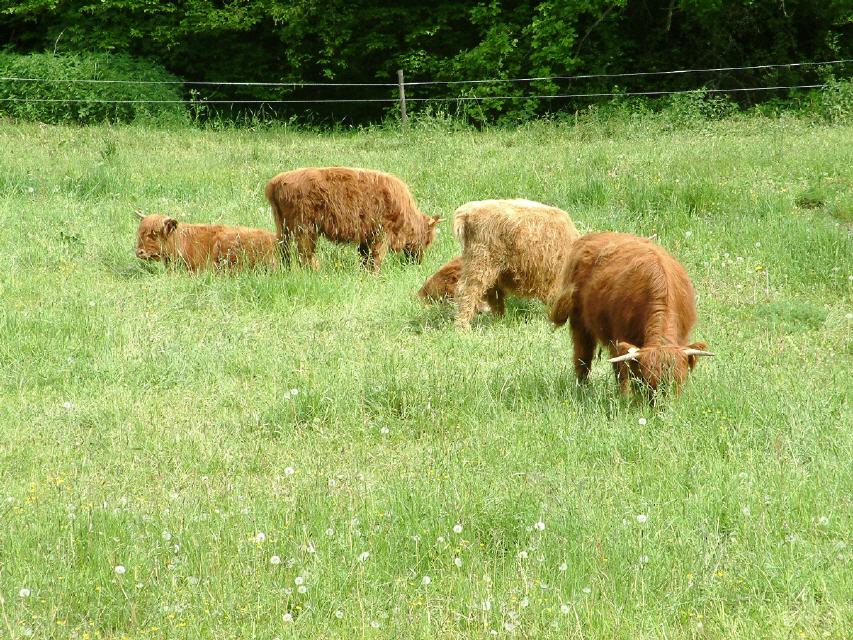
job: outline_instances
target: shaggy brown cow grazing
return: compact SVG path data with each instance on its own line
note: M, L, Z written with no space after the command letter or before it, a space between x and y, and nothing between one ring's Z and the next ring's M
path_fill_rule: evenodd
M462 265L462 258L459 256L446 263L424 283L423 287L419 290L418 295L422 299L433 302L439 302L448 301L454 299L456 292L457 285ZM481 302L478 308L478 312L487 312L491 309L485 302Z
M578 379L584 381L588 377L597 341L610 350L615 376L623 393L628 393L630 377L634 377L647 385L651 400L660 384L674 382L678 393L688 374L696 364L699 356L711 356L703 342L688 344L688 337L696 319L693 287L682 265L658 245L647 239L623 233L606 232L587 234L574 243L560 278L561 292L551 309L551 319L558 327L571 320L575 368Z
M232 227L221 225L180 223L174 218L161 215L146 215L136 212L140 219L137 235L136 256L142 259L184 263L191 271L207 266L234 268L259 264L275 267L280 263L276 235L269 231L244 227Z
M494 313L501 316L504 311L504 298L508 292L519 296L537 298L550 305L558 291L558 277L569 248L579 235L569 215L560 209L524 199L490 200L470 202L458 208L455 213L454 233L463 247L462 266L457 287L458 314L456 324L461 328L468 327L484 297Z
M462 265L462 258L459 256L444 264L431 276L426 281L418 293L419 297L428 300L438 302L453 299L455 295L458 281Z
M320 233L333 242L350 242L358 244L362 264L378 271L386 250L401 251L420 263L424 251L434 239L436 224L442 219L438 216L429 217L420 212L406 184L391 174L365 169L332 167L299 169L278 174L266 186L265 195L271 206L285 264L289 263L289 239L294 237L300 261L316 269L318 265L314 252L317 237Z

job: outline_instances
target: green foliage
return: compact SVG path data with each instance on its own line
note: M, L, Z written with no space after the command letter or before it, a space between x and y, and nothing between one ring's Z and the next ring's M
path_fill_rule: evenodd
M853 121L853 80L839 80L831 78L826 81L827 86L820 90L818 100L818 112L827 122L840 123Z
M410 87L412 98L477 98L446 103L454 112L477 124L512 123L553 112L585 109L588 99L529 99L530 95L611 92L613 78L564 79L577 75L767 64L853 58L853 7L849 0L810 2L799 0L438 0L428 3L393 3L377 0L178 0L170 3L147 0L0 0L0 35L13 51L118 52L154 60L186 80L286 82L395 82L397 69L403 68L409 81L559 77L563 79L512 83L503 82ZM734 88L776 85L815 84L821 77L818 69L807 66L697 74L619 78L620 88L626 92ZM392 98L394 87L251 87L210 85L197 88L200 99L322 100ZM383 119L388 105L374 102L335 104L330 102L276 106L276 117L309 116L316 121L356 123ZM741 106L790 96L783 92L737 93L733 99ZM826 118L836 121L850 111L842 96L826 96ZM244 117L243 108L205 108L195 117ZM837 78L849 77L851 66L837 66ZM411 103L412 113L426 107L421 103Z
M91 83L90 80L122 80L161 82L179 81L177 77L168 73L159 65L122 54L38 54L20 55L0 52L0 76L7 78L25 78L33 81L0 80L0 114L23 119L52 123L73 122L83 124L103 122L130 122L141 119L182 120L186 113L181 104L134 102L143 100L166 101L181 100L181 84Z

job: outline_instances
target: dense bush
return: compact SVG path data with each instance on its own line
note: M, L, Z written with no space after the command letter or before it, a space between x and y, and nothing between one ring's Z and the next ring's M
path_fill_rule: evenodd
M373 100L394 98L395 87L242 86L220 84L224 81L294 82L395 83L397 69L404 69L408 81L490 79L549 77L541 81L410 86L410 97L452 100L445 108L476 123L511 123L559 111L572 113L602 99L533 99L532 95L610 93L617 89L624 92L744 89L753 87L816 84L821 80L817 66L762 67L771 64L853 59L853 3L849 0L473 0L435 0L425 3L378 0L233 0L177 0L171 3L142 0L0 0L0 42L17 53L48 50L120 52L152 60L188 80L214 82L198 88L198 100L285 100L328 101L275 105L275 117L311 115L312 121L354 123L380 120L388 112L383 102L328 102L335 100ZM754 68L705 73L568 79L564 76L747 66ZM730 97L742 107L779 98L795 101L804 93L739 91ZM244 115L240 105L223 109L206 102L205 111L227 118ZM716 110L713 101L687 99L686 118L704 109ZM853 64L832 65L837 78L849 78ZM422 103L411 102L412 114L422 109Z
M93 83L89 80L175 81L180 80L155 63L122 54L75 54L69 55L37 54L21 55L1 53L0 61L0 86L0 113L14 117L51 123L75 122L80 123L113 122L129 122L142 118L182 118L186 116L183 105L167 102L135 102L140 101L173 101L181 99L181 84ZM11 80L7 78L27 78L33 81Z

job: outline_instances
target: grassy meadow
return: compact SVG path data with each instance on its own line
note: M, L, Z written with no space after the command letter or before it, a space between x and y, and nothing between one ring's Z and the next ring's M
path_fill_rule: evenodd
M425 123L404 134L384 128L324 134L281 128L214 130L95 126L84 129L0 121L0 623L0 638L234 638L849 638L853 624L853 414L853 126L824 126L793 118L765 119L756 116L673 129L654 122L534 124L514 130L478 131ZM701 360L680 398L655 407L619 398L608 363L598 361L586 389L575 386L569 330L552 330L541 303L510 299L506 318L479 317L468 334L454 330L452 306L422 306L414 294L431 271L459 252L447 221L419 267L390 256L377 277L358 270L356 247L320 244L320 272L189 273L138 262L133 255L136 208L194 221L273 227L262 186L280 170L331 163L386 169L408 182L425 213L447 215L466 200L523 196L567 209L582 232L610 229L653 235L685 265L697 289L699 321L693 334L719 355Z

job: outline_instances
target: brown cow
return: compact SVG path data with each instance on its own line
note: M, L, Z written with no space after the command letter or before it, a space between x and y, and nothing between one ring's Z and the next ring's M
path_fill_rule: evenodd
M462 265L462 257L458 256L440 267L433 275L428 278L417 295L423 299L436 302L449 300L454 298L459 277Z
M421 299L432 302L442 302L454 299L463 259L459 256L443 265L431 276L427 280L417 294ZM478 312L487 312L491 309L485 302L481 302L478 308Z
M259 264L276 267L280 262L276 235L270 231L244 227L233 227L221 225L180 223L174 218L161 215L144 215L137 211L140 220L137 235L136 256L141 259L183 263L188 269L195 270L207 266L234 268Z
M677 394L700 356L715 355L706 351L707 345L703 342L688 344L688 336L696 320L693 286L683 266L662 248L650 240L623 233L605 232L585 235L574 243L560 278L561 293L552 306L550 318L558 327L571 320L575 370L579 381L587 380L597 341L610 350L614 371L622 393L628 394L630 377L641 380L647 386L651 400L660 385L670 381L675 383Z
M462 245L462 267L457 286L458 313L456 323L461 328L469 327L479 305L484 298L495 314L504 314L504 298L508 292L519 296L537 298L550 305L559 290L558 276L570 247L579 235L569 215L560 209L524 199L508 200L489 200L470 202L458 208L455 213L454 233Z
M436 224L442 220L439 216L429 217L420 212L406 184L391 174L373 170L341 167L305 168L281 173L271 179L266 186L265 195L271 206L285 264L289 263L289 239L294 237L300 261L316 269L318 265L314 252L317 237L320 233L333 242L350 242L358 244L362 264L378 271L386 250L401 251L420 263L424 251L434 239Z

